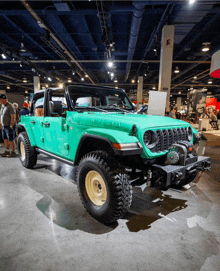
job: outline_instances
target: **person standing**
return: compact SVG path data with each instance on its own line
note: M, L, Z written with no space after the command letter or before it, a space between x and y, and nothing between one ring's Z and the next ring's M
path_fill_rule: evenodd
M5 152L1 154L0 153L0 157L16 157L15 148L16 147L14 139L15 139L16 127L16 113L15 109L11 103L9 103L7 98L5 94L0 94L0 104L2 104L0 115L1 115L2 131L2 137L4 141L5 147ZM9 150L11 146L11 154Z
M176 118L175 113L173 106L172 105L169 113L169 117L176 119L174 118Z
M220 120L220 110L218 109L217 108L216 115L218 120Z
M25 102L23 105L23 109L20 111L20 115L28 115L30 113L28 107L29 107L28 103Z

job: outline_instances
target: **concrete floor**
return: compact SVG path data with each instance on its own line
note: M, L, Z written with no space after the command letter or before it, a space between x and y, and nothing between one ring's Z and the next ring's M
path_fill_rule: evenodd
M89 216L83 207L78 196L77 187L72 181L74 177L74 170L68 166L40 155L37 166L31 170L24 168L18 158L0 158L0 270L39 271L46 270L79 271L112 271L121 270L173 271L188 270L214 271L220 270L220 257L219 253L220 243L220 147L207 147L206 155L212 157L212 168L210 172L203 174L199 182L188 190L179 190L171 189L165 192L150 188L136 187L130 212L111 227L104 226ZM1 153L4 148L0 148Z

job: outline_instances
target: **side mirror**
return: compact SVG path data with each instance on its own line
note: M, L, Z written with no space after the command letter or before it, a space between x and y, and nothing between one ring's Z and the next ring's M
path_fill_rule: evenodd
M52 114L56 113L54 114L58 113L56 114L62 114L63 112L62 102L60 101L50 101L49 104L50 113Z

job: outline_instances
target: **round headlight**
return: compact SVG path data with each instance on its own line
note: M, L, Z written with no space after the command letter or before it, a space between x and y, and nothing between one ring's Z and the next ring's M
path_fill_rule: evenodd
M150 132L151 131L146 131L144 134L143 138L144 142L144 143L146 146L150 144L151 142L152 136Z
M192 129L191 127L188 127L188 140L191 141L193 136Z

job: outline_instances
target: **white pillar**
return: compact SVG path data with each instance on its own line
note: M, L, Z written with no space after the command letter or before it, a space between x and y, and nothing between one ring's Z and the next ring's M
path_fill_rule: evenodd
M174 25L165 25L163 28L162 32L161 51L160 61L159 78L158 90L161 91L167 92L167 96L166 107L167 111L169 109L170 93L171 78L172 70L173 49L174 45L174 32L175 28Z
M179 111L181 108L182 101L182 97L177 97L177 107Z
M143 76L139 76L138 78L138 82L137 95L137 111L142 105L143 89Z
M40 77L38 76L33 76L34 86L34 93L39 92L40 88Z

